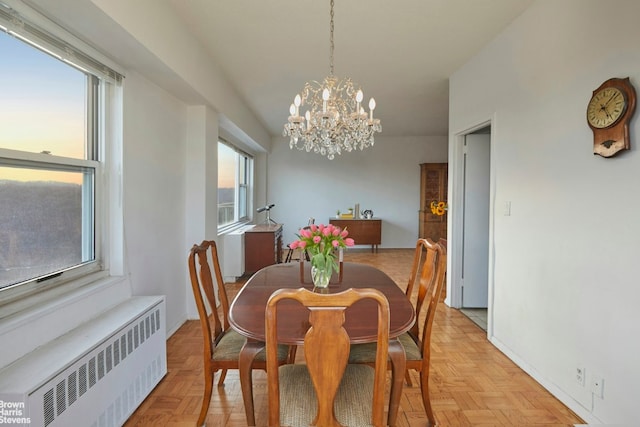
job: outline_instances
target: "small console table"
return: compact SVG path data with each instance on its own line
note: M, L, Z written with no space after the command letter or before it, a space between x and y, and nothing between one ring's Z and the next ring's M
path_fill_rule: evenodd
M244 237L245 241L245 273L253 273L266 266L282 262L282 224L259 224L245 231Z
M381 229L382 219L330 219L330 223L342 229L347 228L350 237L354 239L356 245L371 245L372 252L377 252L379 243L381 245Z

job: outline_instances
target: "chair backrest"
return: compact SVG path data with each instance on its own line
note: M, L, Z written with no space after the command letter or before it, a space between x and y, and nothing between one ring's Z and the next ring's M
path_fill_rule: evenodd
M219 338L229 327L228 317L229 303L226 292L218 258L216 242L204 240L200 245L196 244L191 248L188 259L188 264L192 288L204 336L204 348L205 356L211 357ZM210 264L210 260L213 267L217 288L217 301ZM220 305L221 318L218 313L217 303Z
M268 302L265 315L266 329L267 369L269 409L269 426L279 425L280 409L279 377L276 356L278 303L283 300L290 299L298 301L309 309L309 327L304 338L305 361L316 391L318 412L316 425L327 427L340 425L334 415L334 400L348 361L350 346L350 339L343 325L345 320L345 310L357 301L368 298L375 300L377 304L377 345L373 399L373 410L372 419L373 425L384 425L384 396L388 351L389 331L389 305L385 296L379 290L368 288L350 289L334 294L320 294L302 288L298 289L281 289L273 293Z
M429 347L429 340L437 306L445 282L447 259L446 243L435 243L429 239L417 239L412 270L406 292L407 297L411 298L415 284L418 283L418 290L415 309L418 321L413 326L410 332L421 341L424 356Z
M429 284L430 286L427 292L428 303L424 301L419 310L426 307L425 320L423 326L421 341L422 341L422 352L424 361L428 362L430 358L430 339L438 303L440 302L440 296L444 287L447 267L447 248L440 243L435 244L438 253L437 256L435 270L434 274L426 273L427 276L433 276ZM422 277L421 279L421 288L422 286Z
M446 249L447 247L447 240L444 238L439 238L438 243Z
M440 294L440 300L443 302L446 296L446 269L445 272L443 280L443 288ZM447 241L445 238L441 238L437 241L445 251L446 253L447 247Z
M431 240L425 238L421 238L416 241L416 246L414 252L414 256L406 291L405 290L407 296L410 300L413 298L413 294L416 283L420 283L431 279L431 277L425 277L428 273L423 269L428 268L431 275L435 274L435 266L437 258L437 249L435 245ZM422 301L417 301L417 303L422 304ZM424 298L424 294L418 296ZM414 327L417 327L417 321Z

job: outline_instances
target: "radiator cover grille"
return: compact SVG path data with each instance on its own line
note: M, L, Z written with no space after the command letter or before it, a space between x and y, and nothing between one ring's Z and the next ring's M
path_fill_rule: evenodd
M166 373L166 337L164 316L165 310L163 297L136 297L64 336L36 350L39 354L31 354L0 372L0 398L7 402L25 402L24 417L30 422L21 425L49 427L76 425L108 427L122 425ZM30 364L47 362L47 351L54 353L64 352L67 347L78 353L77 343L86 341L96 343L63 366L51 367L52 372L49 377L29 389L17 390L14 382L22 377L22 383L28 383L23 376L29 376Z

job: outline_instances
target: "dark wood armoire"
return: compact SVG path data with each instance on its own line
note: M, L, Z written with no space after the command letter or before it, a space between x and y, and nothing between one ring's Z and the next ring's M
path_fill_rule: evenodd
M419 165L421 170L420 177L420 200L419 223L419 238L429 238L435 242L442 238L447 239L447 211L442 217L432 213L430 206L432 201L438 202L443 201L447 202L448 168L448 163L424 163Z

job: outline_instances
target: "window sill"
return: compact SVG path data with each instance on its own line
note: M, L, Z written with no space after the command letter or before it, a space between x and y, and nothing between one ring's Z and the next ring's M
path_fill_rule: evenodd
M102 271L63 284L51 289L37 293L9 302L2 306L0 318L0 334L12 330L54 311L62 309L66 306L102 290L121 283L126 278L119 276L108 276L106 272Z
M249 228L247 227L255 225L249 222L251 221L246 221L242 222L239 222L227 225L218 229L218 236L221 236L232 233L239 230Z

